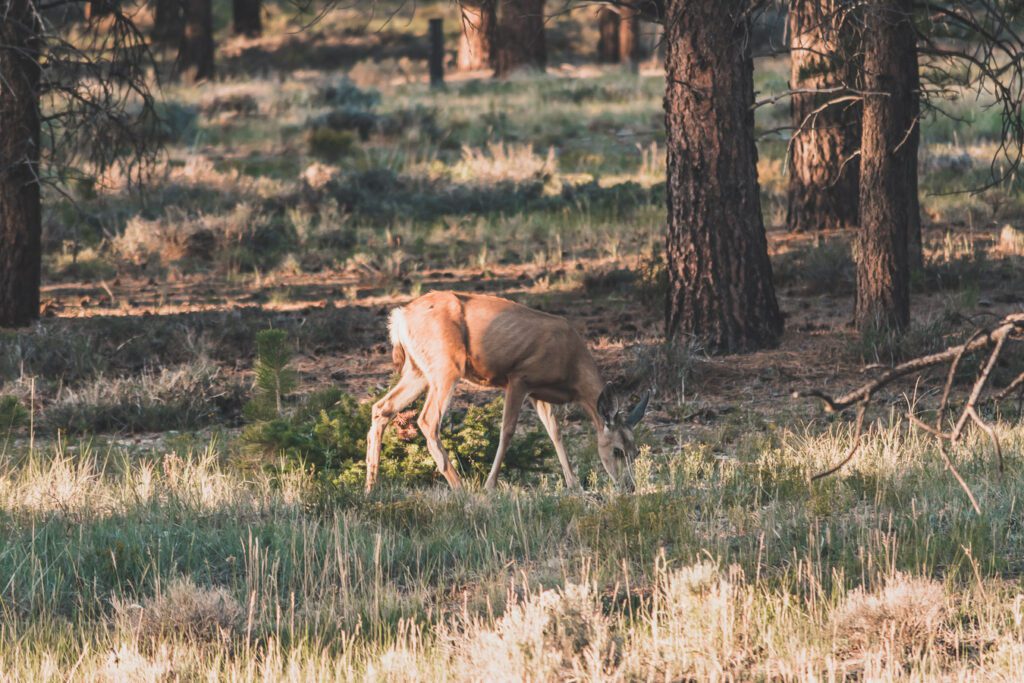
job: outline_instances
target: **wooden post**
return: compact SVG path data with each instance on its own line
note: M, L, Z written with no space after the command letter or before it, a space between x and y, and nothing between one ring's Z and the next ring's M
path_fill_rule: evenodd
M429 59L429 65L430 81L431 87L438 88L444 86L444 48L443 21L440 17L429 21L430 52Z

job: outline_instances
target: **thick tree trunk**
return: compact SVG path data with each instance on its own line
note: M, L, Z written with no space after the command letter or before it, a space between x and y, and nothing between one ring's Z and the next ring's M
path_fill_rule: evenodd
M251 37L258 37L262 34L261 0L232 0L233 20L233 34Z
M607 7L602 7L598 13L598 19L599 37L597 49L598 61L602 63L620 63L620 17L617 10Z
M211 78L214 73L214 49L211 0L184 0L184 26L177 60L177 74L187 80L196 81Z
M668 167L667 190L668 206L667 265L670 285L667 306L667 336L680 343L693 338L715 353L746 351L777 344L784 323L775 296L760 203L756 168L757 154L753 134L753 66L749 46L749 0L671 0L667 3L666 114Z
M544 30L544 0L497 0L495 23L495 30L491 40L494 74L495 78L502 78L520 69L532 69L543 70L546 65L546 48Z
M0 13L4 18L0 25L0 131L0 260L0 327L24 326L39 317L41 260L41 204L38 178L40 145L40 102L39 27L32 0L0 0Z
M860 182L861 228L857 264L857 297L854 320L862 331L905 328L909 321L909 287L908 230L912 199L918 189L907 171L912 163L916 166L916 153L907 142L915 122L916 38L910 18L911 0L872 0L865 9L864 60L865 86Z
M458 46L457 61L457 68L462 71L472 71L484 69L492 66L491 43L495 20L494 0L483 0L479 2L461 2L461 24L462 30Z
M908 197L910 202L908 208L908 261L911 270L924 268L922 227L919 194L918 159L920 143L920 77L917 52L915 48L912 60L907 61L908 75L912 80L913 95L912 104L913 129L906 143L908 147L907 162Z
M792 232L849 228L858 224L859 164L855 156L860 144L862 107L859 102L837 102L822 109L830 100L850 94L839 88L856 88L857 68L851 56L854 52L852 23L836 12L846 0L791 0L789 12L791 75L790 87L795 91L829 91L825 92L794 92L791 101L792 122L796 132L791 145L790 172L788 190L787 226Z
M619 31L619 50L620 60L635 70L638 69L639 63L643 57L641 48L639 24L640 13L633 8L622 7L619 12L620 16Z

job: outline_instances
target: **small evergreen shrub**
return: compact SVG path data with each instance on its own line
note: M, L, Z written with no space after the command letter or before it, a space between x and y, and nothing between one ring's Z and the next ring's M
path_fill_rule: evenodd
M291 351L285 335L281 330L264 330L257 335L255 396L243 411L248 423L243 432L243 440L252 451L269 461L279 459L289 468L311 469L324 483L345 487L361 486L365 477L366 436L370 427L372 401L360 402L352 396L333 388L311 394L297 405L289 406L289 394L295 387L294 372L288 368ZM441 441L455 466L466 479L482 481L490 470L499 442L503 399L498 398L482 406L470 406L464 413L451 415L450 428L442 430ZM386 479L412 485L430 483L436 479L436 467L422 435L415 429L397 429L393 426L387 429L383 439L381 474ZM502 474L507 479L521 479L530 472L547 471L553 449L547 436L542 430L521 425L507 452ZM394 421L411 428L414 421L399 417ZM409 409L418 412L419 402Z
M0 433L8 433L19 429L28 423L28 412L22 405L18 398L14 396L4 396L0 398Z

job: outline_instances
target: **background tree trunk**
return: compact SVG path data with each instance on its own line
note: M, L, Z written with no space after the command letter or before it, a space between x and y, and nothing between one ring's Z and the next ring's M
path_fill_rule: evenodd
M261 35L262 31L261 0L232 0L233 20L233 34L251 37L257 37Z
M177 74L188 80L196 81L211 78L214 73L214 49L211 0L184 0L183 10L184 14L184 26L178 55Z
M544 69L546 65L546 48L544 32L544 0L497 0L495 23L495 31L492 38L492 49L494 73L495 78L502 78L519 69Z
M861 330L905 328L909 321L909 285L908 240L909 214L917 188L907 172L912 161L916 167L916 151L911 149L907 136L915 122L916 38L910 17L911 0L873 0L866 8L864 40L864 61L865 87L869 93L864 100L860 193L861 227L857 264L857 296L854 319Z
M460 3L461 11L461 32L457 55L457 69L465 71L480 70L492 66L491 44L492 34L494 30L495 16L494 0L483 0L479 2L464 2Z
M753 67L749 46L749 0L672 0L667 3L666 95L668 232L666 249L669 285L667 308L667 335L680 343L689 337L700 341L709 350L719 352L747 351L776 344L784 324L776 301L761 210L756 167L757 155L753 134Z
M806 231L851 228L858 224L859 163L854 156L860 145L862 107L859 102L836 103L819 112L821 106L844 93L840 92L819 93L794 93L791 99L792 120L795 131L791 151L786 224L791 231ZM856 86L857 68L851 55L856 54L850 21L842 21L837 11L845 0L791 0L788 18L791 47L791 89L796 90L821 90Z
M602 7L598 13L598 19L599 37L597 49L598 61L602 63L620 63L620 17L618 11L609 7Z
M622 7L619 12L620 16L619 29L619 50L620 60L625 64L629 65L633 70L637 70L640 62L643 57L641 48L639 12L632 8Z
M0 0L0 12L4 17L0 27L0 89L0 222L0 327L23 326L38 318L40 301L41 256L41 205L38 178L40 147L39 100L40 96L39 35L40 29L31 0Z

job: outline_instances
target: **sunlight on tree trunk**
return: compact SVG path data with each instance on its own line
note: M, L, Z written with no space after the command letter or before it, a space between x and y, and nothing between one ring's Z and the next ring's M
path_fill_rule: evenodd
M457 69L464 71L472 71L488 68L491 64L491 39L494 27L494 0L483 0L479 2L464 2L460 4L460 24L461 30L457 56Z

